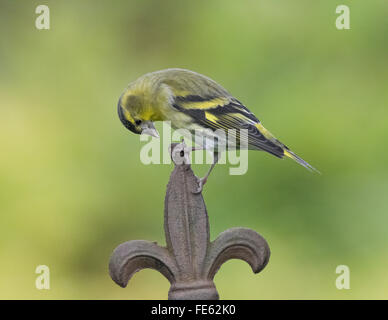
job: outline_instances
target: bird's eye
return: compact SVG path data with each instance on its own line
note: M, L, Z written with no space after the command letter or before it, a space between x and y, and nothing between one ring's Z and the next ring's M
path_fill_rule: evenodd
M183 157L184 157L184 150L180 151L180 156Z
M136 120L135 123L136 125L140 125L142 121L140 120Z

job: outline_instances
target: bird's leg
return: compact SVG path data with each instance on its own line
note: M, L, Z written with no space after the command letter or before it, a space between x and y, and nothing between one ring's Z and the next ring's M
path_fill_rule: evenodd
M219 154L218 152L214 152L214 157L213 162L209 170L206 175L202 178L198 178L198 189L194 192L192 193L198 194L202 192L203 188L203 187L207 181L208 178L211 172L217 163L219 159Z

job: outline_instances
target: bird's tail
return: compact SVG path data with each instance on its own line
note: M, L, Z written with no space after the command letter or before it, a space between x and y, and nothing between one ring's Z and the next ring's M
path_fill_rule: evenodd
M321 174L318 170L305 161L290 150L286 148L284 148L284 155L287 157L292 159L307 169L312 172L315 172Z
M251 133L252 145L259 147L259 149L266 151L280 158L284 156L292 159L310 171L315 172L321 174L320 172L293 152L281 142L274 137L261 123L258 123L254 126L258 129L256 134L266 137L267 141L271 142L274 147L270 148L266 143L262 143L262 139L257 139Z

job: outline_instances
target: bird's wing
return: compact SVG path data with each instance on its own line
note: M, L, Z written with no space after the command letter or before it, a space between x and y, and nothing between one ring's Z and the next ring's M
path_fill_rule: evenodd
M223 95L207 96L195 95L175 96L173 104L172 104L175 109L191 117L195 123L205 128L213 130L222 129L227 133L231 134L230 129L236 129L236 141L238 144L240 137L239 129L246 129L247 131L245 138L244 145L251 149L257 149L266 151L280 158L284 157L284 148L287 148L275 138L262 126L260 122L243 104L233 97ZM244 139L243 134L240 139Z

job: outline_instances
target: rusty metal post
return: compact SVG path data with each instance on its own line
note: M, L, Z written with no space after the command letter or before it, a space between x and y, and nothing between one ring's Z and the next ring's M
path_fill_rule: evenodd
M250 265L254 273L260 272L268 262L270 254L270 250L266 240L253 230L244 228L231 228L221 233L214 241L210 242L209 222L205 204L201 193L195 193L198 183L190 165L189 156L191 150L183 143L171 144L170 151L175 167L170 177L165 198L164 224L167 247L160 246L154 242L142 240L132 240L119 245L112 254L109 265L110 276L120 287L125 287L134 273L145 268L151 268L159 271L168 279L171 285L168 295L169 300L215 300L220 298L213 281L215 275L223 263L230 259L242 259Z

